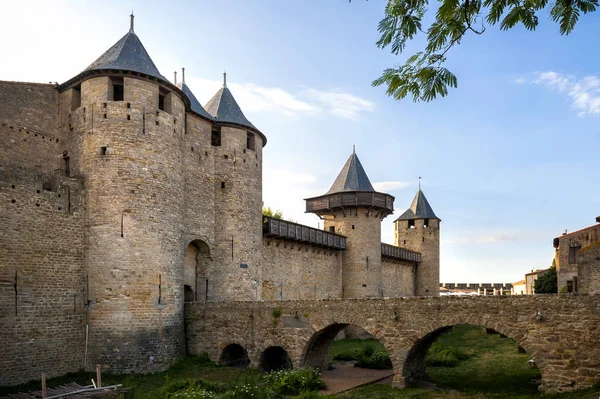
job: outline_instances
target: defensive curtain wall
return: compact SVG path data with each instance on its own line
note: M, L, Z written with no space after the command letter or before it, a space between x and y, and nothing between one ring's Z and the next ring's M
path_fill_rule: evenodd
M266 368L284 364L288 356L293 367L311 366L327 368L329 346L339 331L347 325L356 325L368 331L386 347L393 364L393 385L399 387L425 378L425 356L429 347L439 335L455 325L464 324L476 325L493 329L513 339L532 356L542 375L540 390L550 392L576 390L593 386L600 381L600 295L547 295L539 296L456 298L361 299L247 302L199 302L186 304L186 321L187 349L189 354L207 353L214 361L248 363L252 366Z

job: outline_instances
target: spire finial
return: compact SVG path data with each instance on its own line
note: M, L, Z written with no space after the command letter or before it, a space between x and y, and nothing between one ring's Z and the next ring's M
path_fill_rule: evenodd
M421 189L421 176L419 176L418 186L419 192Z
M133 9L130 16L130 32L134 32L134 18Z
M177 85L177 71L174 71L174 84Z
M355 154L355 146L353 143L353 154Z
M185 83L185 69L186 68L182 67L182 84Z
M227 74L226 71L224 71L223 76L223 87L227 87L226 84L227 84L226 79Z

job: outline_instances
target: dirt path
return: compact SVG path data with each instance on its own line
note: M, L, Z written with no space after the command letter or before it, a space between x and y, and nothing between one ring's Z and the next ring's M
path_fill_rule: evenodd
M376 370L354 367L354 363L336 363L336 369L323 372L321 377L327 386L326 390L320 391L321 394L333 394L341 392L363 385L376 382L387 378L391 383L392 370Z

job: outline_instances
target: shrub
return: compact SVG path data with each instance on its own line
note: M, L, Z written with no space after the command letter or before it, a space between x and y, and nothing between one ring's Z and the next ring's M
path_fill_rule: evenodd
M325 384L321 379L321 375L318 370L311 368L302 368L304 369L292 370L281 370L272 372L265 375L264 378L265 384L276 392L283 395L297 395L306 391L317 391L325 388Z
M370 355L366 354L370 352L365 350L358 360L354 367L357 367L382 370L385 369L392 369L392 364L388 354L386 352L378 350L373 351Z
M446 347L438 342L432 344L428 353L426 361L428 366L437 367L456 367L460 362L460 361L468 359L469 357L466 353L454 347Z

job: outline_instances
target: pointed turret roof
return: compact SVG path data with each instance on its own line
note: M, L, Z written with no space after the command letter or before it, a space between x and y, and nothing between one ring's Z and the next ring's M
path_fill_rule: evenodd
M433 210L419 186L418 191L415 196L409 209L407 210L395 220L427 219L439 219L435 214Z
M368 191L373 192L375 191L358 157L354 151L347 161L329 190L326 194L330 194L348 191Z
M200 115L208 119L213 119L211 115L204 109L191 90L184 81L176 85L177 87L182 90L185 95L189 98L191 110Z
M226 84L226 73L224 73L224 82L223 86L211 99L205 106L206 111L217 121L224 122L233 123L251 128L257 130L258 130L244 115L242 111Z
M164 80L166 79L158 70L138 37L134 32L132 23L130 30L116 43L84 70L84 72L95 70L124 70L138 72Z

